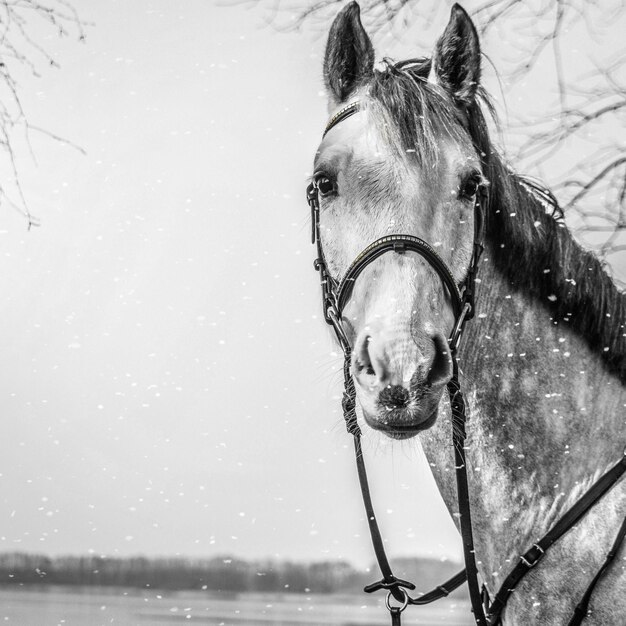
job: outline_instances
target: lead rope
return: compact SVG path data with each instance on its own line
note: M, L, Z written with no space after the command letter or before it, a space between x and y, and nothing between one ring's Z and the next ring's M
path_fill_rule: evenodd
M465 437L466 408L458 379L458 368L455 356L455 350L450 350L453 364L453 376L448 385L452 417L453 443L455 454L455 464L462 537L466 569L422 597L412 598L406 590L415 590L415 585L408 581L397 578L393 573L386 554L383 541L374 511L361 444L361 430L358 424L356 412L356 391L354 381L350 371L351 351L349 344L341 342L344 355L344 391L342 399L342 408L347 430L353 437L358 476L374 551L382 576L381 580L365 587L364 591L368 593L383 589L388 591L385 603L391 618L391 626L401 626L401 614L409 604L425 604L446 596L467 580L469 586L473 612L477 626L488 626L484 613L478 582L472 531L465 456ZM392 598L399 602L400 606L394 606L390 603Z
M397 579L393 574L384 549L384 543L377 522L373 507L361 444L361 430L358 424L356 412L356 391L354 381L350 372L351 350L347 345L344 349L344 393L342 399L342 407L347 430L353 437L358 476L371 537L375 553L383 578L380 582L366 587L365 591L369 593L382 588L388 589L390 594L405 607L408 596L401 588L415 589L415 585L407 581ZM388 607L392 615L392 624L400 624L398 612L396 621L395 613L388 602Z
M452 418L453 441L457 490L457 498L459 509L461 534L462 540L467 581L474 618L477 625L484 626L488 624L483 605L482 594L479 587L472 528L468 480L465 450L466 432L466 407L465 402L458 379L458 365L455 352L452 350L453 376L448 385Z

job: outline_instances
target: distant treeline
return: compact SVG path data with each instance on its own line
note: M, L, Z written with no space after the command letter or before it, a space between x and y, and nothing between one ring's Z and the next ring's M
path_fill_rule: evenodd
M281 561L248 561L227 557L203 559L130 557L126 558L114 558L98 556L68 556L58 557L21 553L0 553L0 584L9 585L83 585L190 590L318 593L348 593L361 591L364 586L379 578L374 567L371 572L356 569L348 563L335 561L304 563ZM415 582L419 591L427 591L451 576L462 567L458 564L431 559L403 558L394 560L394 572L398 577Z

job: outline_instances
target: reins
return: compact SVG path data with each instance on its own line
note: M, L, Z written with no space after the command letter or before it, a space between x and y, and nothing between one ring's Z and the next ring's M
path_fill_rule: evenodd
M313 181L307 188L307 201L311 209L312 243L317 244L317 257L313 265L321 278L324 319L333 329L344 354L344 389L342 407L347 430L353 437L358 477L375 555L382 575L381 580L366 586L363 591L370 593L383 589L387 591L386 606L390 613L392 626L400 626L402 613L408 605L424 605L444 597L467 581L474 618L478 626L498 626L508 598L525 574L539 562L551 545L576 524L622 476L626 470L626 454L588 490L545 536L528 550L509 574L491 603L486 588L479 585L472 530L465 443L467 414L466 405L458 378L458 364L457 351L465 325L475 314L475 278L483 248L484 219L487 197L484 187L478 188L474 208L474 240L472 258L464 281L459 287L445 262L430 244L416 236L401 234L388 235L375 241L364 249L351 264L342 279L338 281L328 271L320 239L319 190ZM429 592L417 597L411 597L407 590L415 590L415 585L394 575L385 551L373 506L361 444L361 433L356 414L356 387L350 371L352 348L342 324L342 312L350 298L355 281L367 265L388 252L403 254L409 251L417 253L434 269L448 292L455 318L455 322L448 341L453 374L447 385L453 425L452 432L460 523L465 569ZM589 601L595 586L616 555L626 534L625 520L603 565L592 581L577 608L568 626L578 626L587 614ZM359 111L360 106L357 100L349 104L332 117L325 129L324 136L337 124ZM394 607L392 598L399 604Z

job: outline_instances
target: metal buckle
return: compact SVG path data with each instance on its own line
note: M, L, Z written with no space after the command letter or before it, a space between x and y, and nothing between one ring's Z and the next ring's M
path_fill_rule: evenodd
M308 204L310 205L317 200L317 188L313 182L307 186L306 191L306 196Z
M532 568L536 565L545 553L545 551L537 544L533 544L530 550L524 555L520 555L521 560L527 567ZM528 554L533 548L536 548L538 551L537 557L533 559L532 562L529 561L525 558Z
M327 321L333 328L338 339L344 354L348 354L351 349L349 341L341 323L338 317L338 313L335 306L331 301L326 308L325 313L325 317Z
M315 245L318 235L319 221L318 214L319 210L319 206L316 200L310 203L311 209L311 243Z
M470 302L465 302L462 310L459 316L456 321L455 325L453 329L448 342L451 352L455 352L458 348L463 328L464 321L470 312L472 308Z

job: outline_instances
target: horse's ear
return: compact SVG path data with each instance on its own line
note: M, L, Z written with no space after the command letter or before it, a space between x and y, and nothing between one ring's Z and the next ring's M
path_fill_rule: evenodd
M363 27L360 18L360 9L357 2L350 2L336 17L331 27L326 47L324 66L324 80L331 97L339 103L345 101L357 87L372 75L374 63L374 50L370 39Z
M452 8L449 22L443 34L436 44L429 81L442 85L458 103L469 104L473 102L480 79L480 48L478 35L472 20L464 9L459 4L454 4Z

